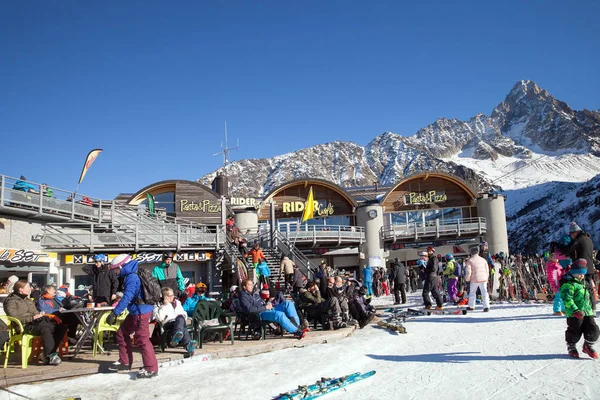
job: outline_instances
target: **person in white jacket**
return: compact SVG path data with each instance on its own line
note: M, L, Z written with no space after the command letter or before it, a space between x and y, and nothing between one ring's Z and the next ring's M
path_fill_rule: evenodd
M465 280L470 283L470 289L468 306L467 310L473 310L475 305L477 290L479 288L481 292L484 313L489 311L489 301L487 285L489 274L489 267L487 261L478 254L480 250L476 247L473 247L470 252L471 256L469 260L466 263L466 275Z
M186 327L186 322L187 314L179 300L175 296L171 288L166 287L162 289L163 301L161 305L154 309L154 315L153 319L157 321L161 326L164 332L168 332L168 337L171 337L170 344L171 348L180 345L187 351L189 356L193 355L196 345L196 341L192 340Z

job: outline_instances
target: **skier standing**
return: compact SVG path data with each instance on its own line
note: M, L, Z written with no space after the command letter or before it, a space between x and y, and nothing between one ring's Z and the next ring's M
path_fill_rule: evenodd
M594 319L595 313L592 309L592 305L589 291L586 289L584 280L587 270L587 261L584 259L579 259L574 262L573 268L564 275L561 280L560 293L565 305L567 318L567 329L565 333L565 339L567 343L568 351L570 357L579 358L579 354L577 350L576 345L583 333L584 341L582 351L592 358L598 358L598 353L594 350L593 345L597 340L600 335L600 331Z
M449 301L453 302L457 302L457 292L458 274L456 262L452 254L446 254L446 268L442 274L448 278L447 290Z
M489 275L489 266L486 260L479 255L479 251L477 247L473 247L470 252L472 257L466 262L466 275L465 280L470 283L470 290L467 310L474 310L475 303L477 295L477 289L480 289L482 298L483 308L484 306L483 312L489 312L489 300L487 286Z
M365 297L370 298L373 296L373 270L371 266L370 265L366 265L363 270L363 275L364 285L367 291L367 292Z
M407 300L406 291L406 281L409 275L404 264L400 262L396 257L391 267L390 281L393 286L393 290L395 302L394 304L400 304L400 293L402 298L402 304L406 304Z
M440 279L437 273L438 269L438 264L437 259L435 256L435 249L431 246L427 248L428 258L426 266L424 271L425 277L424 285L422 294L425 308L430 309L433 307L429 295L430 291L436 302L436 310L442 310L442 299L438 289Z

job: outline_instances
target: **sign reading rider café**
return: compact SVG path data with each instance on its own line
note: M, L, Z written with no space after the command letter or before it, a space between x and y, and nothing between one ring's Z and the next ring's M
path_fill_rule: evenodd
M329 216L334 214L334 209L333 204L329 203L325 206L324 204L314 200L314 214L323 217ZM295 201L291 202L282 202L282 209L283 213L303 212L305 208L305 202L299 201Z

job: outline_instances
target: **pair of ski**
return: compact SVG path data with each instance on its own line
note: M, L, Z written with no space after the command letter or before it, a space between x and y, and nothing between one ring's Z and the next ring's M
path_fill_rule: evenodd
M294 400L298 399L309 400L315 399L333 391L343 388L353 383L363 380L372 376L377 372L374 370L361 374L359 372L332 379L324 378L311 385L305 386L299 386L296 390L280 394L281 395L275 397L274 400Z
M413 309L409 308L408 311L409 315L421 316L428 315L426 316L433 315L466 315L467 313L466 308L459 308L455 310L449 310L423 309Z

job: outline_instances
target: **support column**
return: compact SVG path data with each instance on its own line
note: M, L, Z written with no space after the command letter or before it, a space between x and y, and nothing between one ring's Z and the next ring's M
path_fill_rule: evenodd
M386 268L386 259L383 242L381 238L380 232L384 224L383 211L383 207L379 205L364 205L357 207L356 211L357 225L364 227L365 231L365 242L362 246L362 251L365 255L365 259L359 260L361 268L369 263L372 266Z
M236 225L237 225L242 235L245 235L248 230L251 234L258 233L258 215L255 209L250 210L244 210L236 211L235 217L234 217Z
M505 206L504 203L506 199L505 196L498 194L484 194L477 199L478 216L486 219L486 232L483 237L488 243L488 247L490 254L496 254L503 252L507 255L509 254L508 241Z

